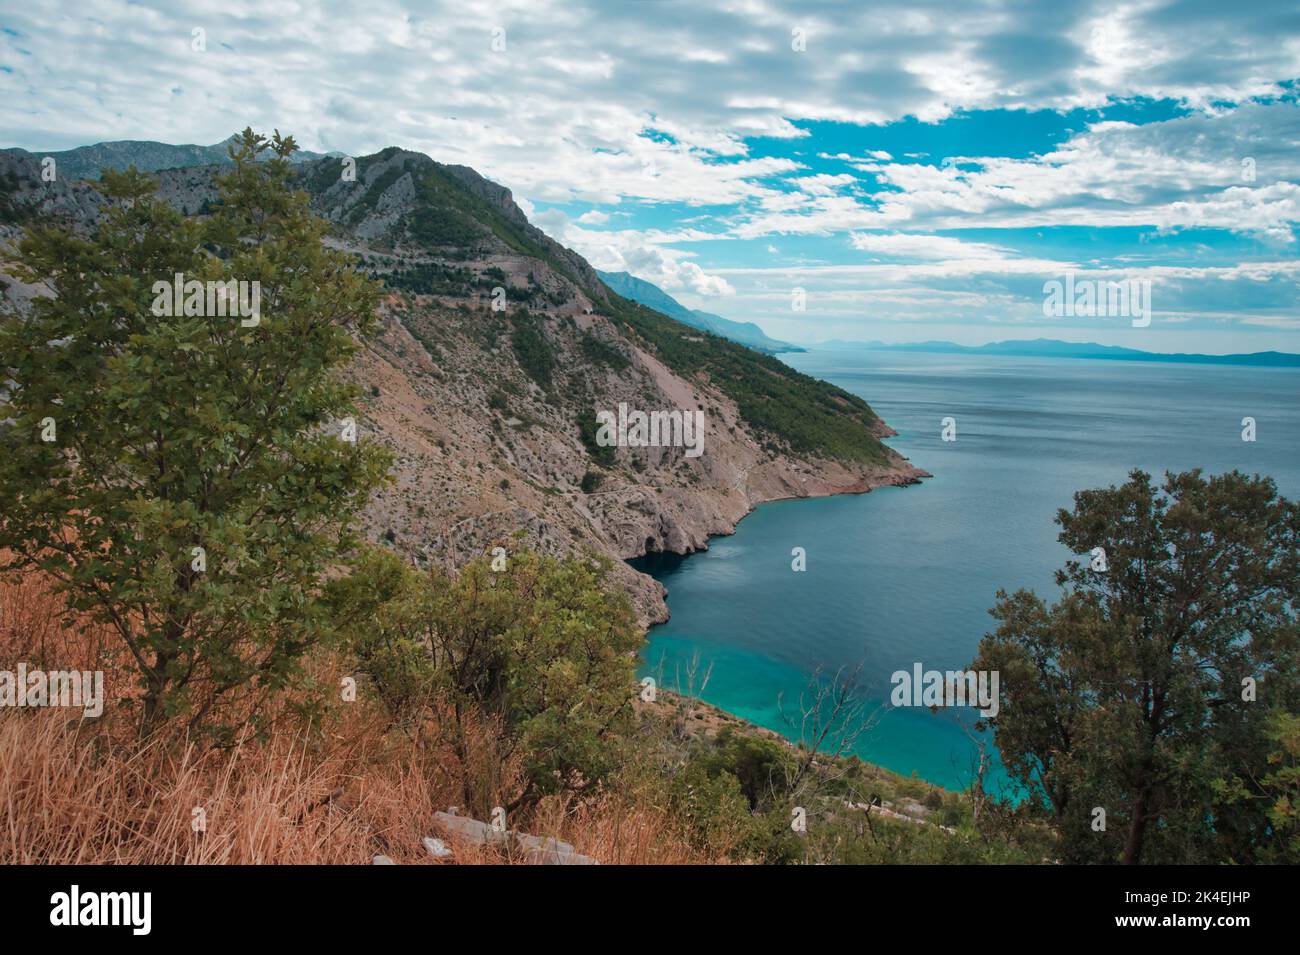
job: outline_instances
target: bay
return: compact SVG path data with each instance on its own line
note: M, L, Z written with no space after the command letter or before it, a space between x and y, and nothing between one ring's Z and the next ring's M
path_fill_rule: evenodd
M860 395L900 434L888 443L935 476L913 487L880 489L865 495L774 502L760 506L740 523L734 536L713 539L707 551L682 559L668 554L638 562L666 585L672 620L651 630L640 671L765 727L797 737L788 720L813 675L857 668L879 719L854 748L864 760L956 790L969 785L976 751L972 710L889 707L890 674L921 664L927 669L963 669L993 622L987 613L999 588L1029 587L1054 598L1053 572L1069 556L1056 539L1055 512L1071 505L1074 491L1124 482L1133 467L1155 473L1199 467L1212 474L1234 469L1271 475L1287 497L1300 495L1300 373L1293 369L843 350L783 355L789 365ZM1242 418L1256 420L1257 441L1242 441ZM807 571L793 572L791 551L805 548ZM942 420L956 419L956 441L942 441ZM991 783L1006 783L997 765Z

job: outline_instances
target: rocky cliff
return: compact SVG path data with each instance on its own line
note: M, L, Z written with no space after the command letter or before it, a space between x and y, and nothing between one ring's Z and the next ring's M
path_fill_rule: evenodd
M393 148L354 163L328 157L298 164L299 180L319 214L334 225L329 242L355 255L360 268L388 285L381 330L349 372L363 390L360 439L385 442L396 454L393 482L375 497L366 515L367 532L422 563L451 567L496 548L527 543L552 554L591 551L616 559L617 574L645 623L667 619L662 586L621 562L649 551L688 552L706 547L709 536L728 533L758 503L775 499L868 491L877 486L913 483L925 475L879 441L892 433L861 399L793 371L775 359L688 327L612 293L585 260L530 225L508 191L465 167L438 164L426 156ZM0 152L0 241L8 244L32 221L60 221L79 229L91 228L102 200L94 182L42 181L38 156ZM683 447L604 448L594 441L596 412L617 410L621 402L640 410L703 411L703 453L691 457ZM160 194L188 213L202 215L218 198L215 179L221 167L199 166L158 172ZM7 276L5 296L18 310L36 291Z

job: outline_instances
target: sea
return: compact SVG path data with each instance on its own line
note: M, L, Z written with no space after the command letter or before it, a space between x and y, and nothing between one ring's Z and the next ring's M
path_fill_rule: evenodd
M981 748L993 755L985 786L1015 796L987 732L979 733L973 708L890 706L891 676L898 671L966 669L993 623L989 613L999 589L1031 588L1051 601L1058 594L1052 574L1070 556L1056 538L1055 516L1079 490L1121 484L1134 468L1158 475L1195 468L1214 474L1234 469L1271 476L1287 497L1300 496L1300 369L845 349L784 355L787 364L862 396L898 434L887 443L934 476L915 486L878 489L867 494L763 503L739 523L735 535L713 538L707 550L689 556L655 555L635 563L665 583L671 620L651 629L640 673L796 740L804 733L801 705L839 675L856 679L862 730L849 749L871 763L957 791L971 784ZM1254 420L1254 441L1242 440L1246 417ZM793 569L802 548L804 571Z

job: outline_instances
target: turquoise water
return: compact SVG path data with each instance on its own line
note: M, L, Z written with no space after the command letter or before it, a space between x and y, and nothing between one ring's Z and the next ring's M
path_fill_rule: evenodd
M999 588L1032 587L1045 597L1056 594L1051 574L1067 557L1052 519L1078 489L1121 483L1134 466L1156 473L1199 467L1213 473L1234 469L1271 475L1286 496L1300 496L1300 372L1293 370L1082 360L829 351L785 356L790 365L863 396L899 434L888 443L935 476L918 486L880 489L869 494L764 504L741 522L734 536L714 539L708 551L684 559L669 557L646 565L668 588L669 623L652 629L641 672L684 690L691 658L712 669L701 697L721 708L788 735L776 702L783 693L788 712L811 676L861 664L864 689L882 709L879 721L856 745L859 756L893 770L958 790L969 784L975 747L969 736L973 710L888 707L889 674L919 662L927 669L963 669L992 623L987 613ZM1241 418L1256 418L1257 442L1241 441ZM957 441L941 441L941 418L957 419ZM807 571L791 571L793 547L807 550Z

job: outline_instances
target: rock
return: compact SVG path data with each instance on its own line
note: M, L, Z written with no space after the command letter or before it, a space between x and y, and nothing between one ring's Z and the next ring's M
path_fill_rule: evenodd
M434 812L434 820L447 834L471 843L480 845L493 844L506 844L510 837L507 831L497 830L488 824L469 818L442 812Z
M514 844L517 851L522 852L527 863L545 865L599 865L598 861L590 857L576 853L573 846L552 837L541 837L523 834L515 834Z
M449 813L438 812L434 814L434 821L450 835L478 845L502 845L529 864L554 865L598 865L598 860L577 853L572 845L551 837L543 837L497 829L486 823ZM427 848L432 843L443 844L438 840L427 837L424 841Z
M452 852L442 840L432 837L424 837L422 843L432 856L436 858L446 858L451 856Z

